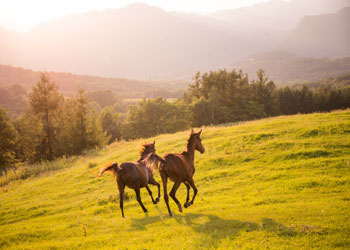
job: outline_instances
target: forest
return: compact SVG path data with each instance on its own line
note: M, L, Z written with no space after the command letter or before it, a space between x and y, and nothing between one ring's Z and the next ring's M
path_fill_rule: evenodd
M126 101L109 90L88 92L80 88L74 96L68 97L63 95L59 90L59 86L43 73L28 94L19 84L4 88L0 91L2 103L0 109L0 135L2 139L0 161L1 171L6 173L8 169L18 166L50 161L60 157L68 158L75 155L80 155L85 151L103 147L117 140L129 140L139 138L148 138L159 134L172 133L190 128L259 119L267 117L302 113L323 112L350 107L350 74L339 76L318 81L277 88L273 81L268 78L263 70L259 70L254 80L249 80L248 75L236 70L218 70L202 74L198 72L182 98L169 101L163 98L142 99L139 103Z

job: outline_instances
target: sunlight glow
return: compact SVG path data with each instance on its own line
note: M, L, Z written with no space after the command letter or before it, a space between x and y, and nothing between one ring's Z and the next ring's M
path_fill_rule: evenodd
M101 10L109 8L118 8L136 2L142 2L159 7L167 11L192 12L203 14L214 12L218 10L235 8L243 6L248 6L258 2L269 1L267 0L215 0L217 1L209 0L205 1L201 0L141 0L137 1L133 0L78 0L49 0L0 0L0 27L4 27L8 29L12 29L23 32L28 31L36 25L43 21L71 14L87 12L93 10Z

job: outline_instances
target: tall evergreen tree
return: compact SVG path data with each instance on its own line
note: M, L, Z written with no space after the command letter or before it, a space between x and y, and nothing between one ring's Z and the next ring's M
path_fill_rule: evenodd
M79 89L77 95L75 99L75 114L74 114L76 121L78 141L77 149L78 153L81 153L81 151L87 148L88 142L87 134L88 114L88 108L87 110L88 101L87 96L83 89Z
M32 113L40 119L43 125L44 135L43 144L48 151L41 157L45 159L52 160L55 156L55 150L54 146L55 142L55 138L57 131L58 126L57 121L59 110L63 103L63 96L58 91L58 85L55 83L50 81L48 77L44 74L40 75L40 79L35 86L34 85L32 91L29 95L29 100L30 106Z
M274 82L270 80L266 77L265 73L261 68L257 73L257 80L252 81L253 96L254 96L253 100L259 104L262 105L265 113L268 116L278 115L280 113L278 99L275 89L276 88Z

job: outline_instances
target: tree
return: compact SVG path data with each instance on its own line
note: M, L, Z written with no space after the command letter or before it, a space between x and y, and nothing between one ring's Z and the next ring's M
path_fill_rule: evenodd
M133 139L142 137L146 138L163 133L172 133L189 127L190 123L190 112L186 105L180 102L176 103L171 103L162 98L157 98L155 99L145 99L140 102L138 106L132 106L129 110L125 123L123 125L123 132L126 139Z
M104 132L100 121L95 111L92 111L92 113L89 117L87 131L87 148L101 147L105 145L106 145L109 140L110 136L107 136L106 132Z
M115 141L116 140L120 140L121 138L122 133L121 118L119 114L114 111L113 107L105 107L102 112L100 116L101 123L102 125L103 131L107 133L107 136L110 136L109 143L108 141L109 144Z
M275 88L275 84L265 76L265 72L261 69L257 72L257 80L256 80L252 82L253 96L253 100L259 104L263 106L264 111L267 116L272 116L280 114L278 99L278 97L276 94Z
M16 131L10 122L6 112L1 106L0 108L0 168L1 172L5 172L6 174L8 167L9 167L16 162L15 155L15 151L16 145L17 135Z
M43 138L43 144L47 150L41 157L52 161L55 156L54 147L56 134L58 125L57 120L60 108L63 103L63 96L58 91L58 86L55 82L50 82L49 78L44 74L42 74L39 81L37 83L33 88L31 93L29 94L29 98L30 108L33 114L33 115L37 116L43 125L43 128L45 136Z
M87 96L86 95L83 89L79 89L78 92L77 96L75 97L75 101L74 116L76 121L77 137L78 141L76 151L78 154L82 152L85 148L86 150L88 141L87 134L88 112L87 108L88 102Z

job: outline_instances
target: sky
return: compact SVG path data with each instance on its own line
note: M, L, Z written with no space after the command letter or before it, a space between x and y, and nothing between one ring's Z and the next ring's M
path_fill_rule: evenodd
M206 14L223 9L229 9L252 5L255 3L269 1L267 0L137 0L139 1L131 0L0 0L0 26L5 28L23 32L28 31L41 22L47 20L71 14L81 13L93 10L101 10L109 8L118 8L136 2L142 2L159 7L167 11L192 12L202 14Z

